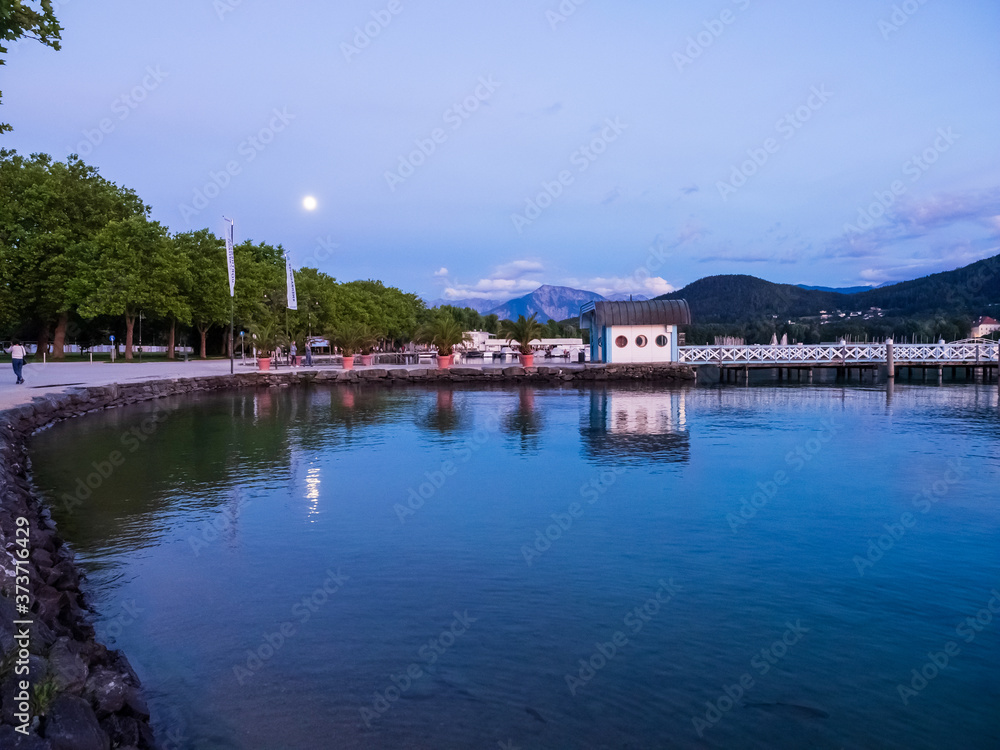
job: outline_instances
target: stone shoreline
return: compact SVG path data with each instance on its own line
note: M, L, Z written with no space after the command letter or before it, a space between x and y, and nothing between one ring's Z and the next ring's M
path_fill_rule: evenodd
M316 384L400 385L411 383L567 384L606 381L641 381L694 382L694 369L677 365L588 365L490 368L454 367L446 371L424 368L361 368L349 371L300 368L279 371L157 380L134 383L84 387L36 398L30 403L0 412L0 656L0 747L33 750L109 750L113 747L139 750L159 748L149 722L149 713L138 678L124 655L97 642L72 551L57 534L56 526L31 484L28 442L34 432L53 423L100 410L194 392ZM20 682L27 679L30 683L32 721L27 734L18 731L23 694ZM17 615L15 595L18 574L28 577L32 611ZM30 558L18 564L19 519L27 519ZM24 652L17 637L24 627L14 622L30 618L30 645Z

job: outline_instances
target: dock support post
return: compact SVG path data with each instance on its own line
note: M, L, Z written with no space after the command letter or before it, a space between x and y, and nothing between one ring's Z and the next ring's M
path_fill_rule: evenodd
M895 377L894 343L891 338L886 340L887 373L887 378L892 381Z

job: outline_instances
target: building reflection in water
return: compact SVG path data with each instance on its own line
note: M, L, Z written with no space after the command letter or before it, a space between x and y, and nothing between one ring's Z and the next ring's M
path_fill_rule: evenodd
M535 406L535 389L531 387L519 387L518 392L518 403L516 408L505 415L501 423L503 431L517 443L519 452L523 454L532 454L537 452L539 448L539 440L544 424L543 414Z
M586 454L596 459L627 463L675 462L686 463L689 459L690 446L686 418L684 390L657 391L613 388L605 390L595 390L590 393L589 411L583 420L581 428L583 445Z

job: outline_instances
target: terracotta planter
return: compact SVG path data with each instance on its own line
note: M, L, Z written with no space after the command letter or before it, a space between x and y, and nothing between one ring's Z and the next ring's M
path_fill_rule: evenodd
M370 354L366 355L362 354L363 355L359 355L360 359L360 364L363 366L371 366L373 359L373 355Z
M354 356L343 356L343 370L352 370L354 367Z
M534 364L534 354L525 354L521 353L520 356L521 363L523 367L532 367Z
M438 354L437 359L438 369L447 369L451 367L453 363L454 359L454 354L445 356Z
M265 371L270 370L271 364L271 358L257 358L258 366L259 371Z
M294 359L294 365L298 367L301 367L303 363L303 359L304 359L303 355L296 355Z

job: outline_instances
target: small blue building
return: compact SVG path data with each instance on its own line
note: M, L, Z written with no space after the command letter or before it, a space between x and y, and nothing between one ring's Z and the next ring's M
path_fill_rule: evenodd
M598 301L585 304L580 311L580 328L590 330L590 360L594 362L617 363L668 363L678 361L678 326L691 324L690 311L686 300L650 300L646 301Z

